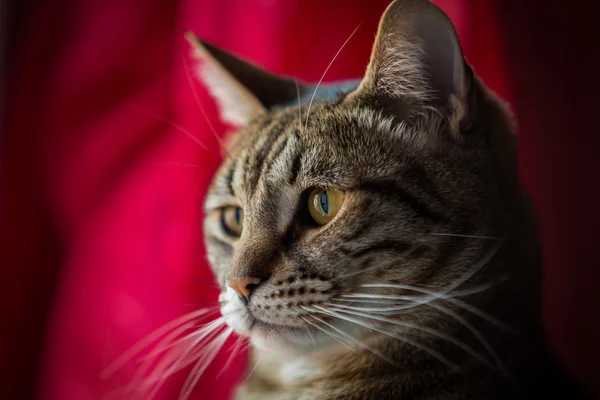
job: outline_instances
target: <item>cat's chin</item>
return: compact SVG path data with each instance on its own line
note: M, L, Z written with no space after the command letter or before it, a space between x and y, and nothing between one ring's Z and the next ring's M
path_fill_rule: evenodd
M249 338L253 346L258 349L280 354L295 355L305 354L339 344L330 338L319 335L318 332L310 332L310 328L290 326L274 325L264 322L250 316L246 316L243 318L239 318L234 321L229 321L228 325L233 328L235 332L244 337Z
M320 348L326 347L332 344L330 340L325 340L312 334L304 327L296 327L273 325L255 320L250 332L249 336L254 347L260 349L278 353L293 354L306 354Z

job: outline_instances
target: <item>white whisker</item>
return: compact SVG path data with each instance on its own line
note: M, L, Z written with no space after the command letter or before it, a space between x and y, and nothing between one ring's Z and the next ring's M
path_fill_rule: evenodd
M464 276L453 284L448 286L440 295L444 295L452 291L457 288L472 277L491 261L492 257L493 258L504 243L504 241L500 240L493 245L487 253L483 256L481 260L474 265Z
M387 313L393 311L395 311L399 309L402 310L402 306L390 307L355 307L343 304L325 303L324 302L325 305L343 308L346 309L360 311L364 312Z
M297 79L294 79L297 93L298 105L298 120L299 132L302 133L302 117L301 98L299 84Z
M350 298L345 298L335 297L331 299L332 301L352 303L364 303L384 305L397 304L396 300L392 299L373 299L373 300L354 297ZM348 295L339 295L342 296L351 296L351 294L346 294Z
M162 162L157 165L166 166L183 166L197 168L197 169L202 167L201 166L196 164L187 163L173 162Z
M140 112L144 113L157 119L168 124L179 131L184 134L193 141L197 144L203 149L207 151L209 150L207 146L203 143L195 136L185 129L179 125L167 119L162 117L159 115L149 111L131 103L127 103L128 106Z
M441 339L453 344L483 363L491 367L491 365L489 361L478 353L471 347L451 336L442 332L430 328L417 325L410 323L387 318L355 311L346 310L344 309L337 308L328 310L332 311L341 312L375 320L423 332ZM320 307L315 305L315 309Z
M485 338L481 332L477 329L469 322L453 311L447 308L431 302L428 306L438 309L438 310L446 313L455 319L469 330L488 352L496 364L499 369L508 377L510 377L510 374L502 361L489 342Z
M430 233L431 235L440 236L460 237L467 238L481 239L490 240L506 240L506 238L500 237L488 236L468 235L459 234L445 233Z
M365 349L379 357L390 364L395 367L400 368L399 366L386 356L378 351L373 349L350 336L334 326L330 324L318 317L313 315L308 315L311 317L321 322L342 335L357 346L361 347ZM311 310L306 309L310 312Z
M309 336L314 346L315 345L316 347L316 342L313 336L310 331L310 329L307 325L305 328L306 328L307 333ZM311 321L304 321L306 322L312 325L310 322ZM301 319L305 320L304 319L301 315Z
M366 328L383 334L399 340L403 342L427 353L441 362L453 371L460 371L460 367L457 364L452 362L438 352L426 346L420 344L406 337L406 336L393 333L377 328L372 325L338 313L327 309L321 308L322 313L362 326Z
M189 335L178 343L180 347L167 354L159 362L141 387L154 387L148 396L150 399L154 397L166 379L178 371L193 363L197 358L197 354L189 354L195 351L197 352L205 350L205 346L200 345L204 342L209 347L215 339L226 330L218 331L225 326L223 316L208 324L200 330Z
M231 155L228 153L226 145L224 143L222 138L218 135L216 130L210 120L202 104L194 87L194 83L191 76L188 64L184 58L183 60L186 77L196 103L209 127L211 132L215 138L218 142L221 148L225 153L227 157L231 159Z
M178 342L184 342L190 339L195 338L202 338L206 337L209 333L213 332L216 328L222 325L224 321L223 317L220 317L202 326L198 329L179 339ZM146 360L155 358L169 349L177 345L177 342L172 342L167 346L162 348L157 345L154 349L142 358L142 359Z
M356 350L342 337L331 332L326 331L325 329L319 326L315 323L310 322L310 321L303 317L301 317L304 321L310 324L324 333L325 335L330 337L351 351L355 352ZM314 316L310 316L313 317L314 319Z
M317 92L325 76L332 65L338 56L356 32L359 29L360 25L358 25L342 45L333 58L325 70L323 74L317 84L310 100L307 111L307 116L304 128L305 132L306 131L310 115L311 107Z
M496 318L473 306L463 301L456 298L482 292L492 287L505 281L507 279L503 279L496 283L484 285L471 289L460 291L455 290L445 294L408 285L386 284L365 284L359 286L370 288L393 288L409 290L421 292L430 295L425 297L388 295L368 294L352 294L342 295L343 297L352 298L357 298L364 297L377 299L381 298L402 300L417 301L410 305L403 305L395 307L390 307L385 311L393 311L406 310L421 305L427 304L432 301L438 299L447 301L470 312L508 332L514 332L514 329ZM371 312L376 310L367 310Z
M247 377L245 378L244 382L248 381L251 376L254 372L258 366L261 359L258 357L256 362L254 366L251 370Z
M122 367L134 357L154 342L168 333L172 330L185 323L194 319L207 316L214 312L217 307L210 307L194 311L177 318L170 322L162 326L146 336L134 345L131 347L118 358L104 369L100 375L101 379L105 379L109 377Z
M493 246L474 266L457 281L438 292L433 294L432 295L421 300L416 301L410 305L404 306L406 309L416 307L420 305L425 304L438 298L443 298L450 292L451 292L468 280L483 268L495 255L504 242L500 241ZM417 288L410 286L403 286L408 290L423 291L423 289ZM392 298L388 295L374 295L383 298ZM343 295L344 297L355 296L359 296L357 295ZM397 287L402 285L390 285L390 287ZM385 283L377 286L380 287L384 287ZM360 285L366 287L370 287L368 285ZM406 298L398 298L400 301ZM370 297L374 299L378 297Z
M131 381L130 387L133 392L143 385L143 378L149 371L156 357L176 345L177 344L172 342L184 332L190 329L199 322L196 321L191 321L174 330L166 336L155 346L154 355L145 357L141 360L142 364L138 368Z
M187 400L191 394L198 381L203 373L216 356L223 345L228 338L233 332L233 328L227 328L221 332L219 336L207 346L207 350L196 363L185 382L180 393L179 400Z

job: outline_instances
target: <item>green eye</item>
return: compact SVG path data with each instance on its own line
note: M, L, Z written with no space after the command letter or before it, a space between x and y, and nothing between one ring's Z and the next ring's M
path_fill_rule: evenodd
M334 189L314 189L310 194L308 200L308 207L310 215L317 224L324 225L331 221L340 210L344 199L344 192Z
M243 227L243 221L244 217L243 210L239 207L226 207L221 209L221 224L224 231L231 236L240 237Z

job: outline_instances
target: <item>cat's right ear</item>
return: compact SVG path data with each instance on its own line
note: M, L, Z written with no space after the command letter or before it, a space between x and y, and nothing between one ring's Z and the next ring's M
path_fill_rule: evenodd
M198 38L192 32L186 32L185 37L193 49L193 55L198 63L197 70L197 76L206 87L217 103L221 120L226 123L238 128L245 126L255 117L278 105L283 105L293 101L308 90L307 86L292 79L276 76L253 64Z
M466 64L456 32L452 23L443 11L429 0L395 0L388 8L381 19L367 72L359 88L352 96L367 102L397 120L401 120L423 107L433 107L446 117L454 134L468 129L472 124L475 114L474 104L473 75L470 67Z

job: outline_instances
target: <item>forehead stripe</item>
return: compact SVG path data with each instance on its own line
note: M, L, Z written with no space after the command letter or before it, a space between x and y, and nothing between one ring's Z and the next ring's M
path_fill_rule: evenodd
M261 175L265 175L266 171L271 168L271 167L278 159L280 155L286 148L289 142L290 135L285 135L280 137L280 138L272 148L265 161L262 168Z
M250 198L253 196L262 175L265 163L271 161L273 157L272 151L282 134L285 134L285 129L289 124L291 116L286 117L284 116L277 119L272 120L272 123L265 127L263 132L259 132L259 135L268 135L267 140L258 148L255 148L251 163L249 166L252 172L248 181L249 185ZM285 147L282 145L281 150ZM257 143L253 144L256 147ZM277 150L279 147L275 147Z
M238 165L238 160L234 159L231 163L228 171L226 177L226 184L229 191L232 196L234 196L235 195L233 187L233 183L234 175Z
M442 213L435 210L428 204L407 191L404 187L397 182L392 180L386 180L384 181L371 181L363 182L359 187L359 189L380 195L395 198L409 206L419 215L431 220L433 222L439 222L445 219L445 215Z

